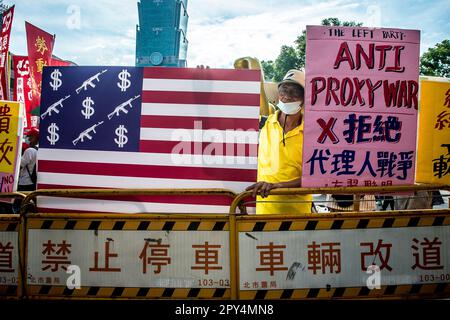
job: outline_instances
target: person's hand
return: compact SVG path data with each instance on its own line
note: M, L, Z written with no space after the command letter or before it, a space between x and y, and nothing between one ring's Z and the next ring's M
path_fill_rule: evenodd
M253 184L246 188L246 191L253 190L252 196L255 197L259 193L263 199L269 195L270 190L276 188L276 184L272 183L270 183L263 181L261 181L254 184Z

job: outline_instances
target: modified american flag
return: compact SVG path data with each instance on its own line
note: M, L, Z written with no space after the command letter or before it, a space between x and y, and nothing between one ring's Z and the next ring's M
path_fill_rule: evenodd
M46 67L43 72L40 129L40 143L38 153L38 189L111 188L169 188L217 188L228 189L237 193L241 192L257 179L257 149L260 94L260 72L251 70L115 67L105 66L101 67ZM156 196L149 196L78 198L42 196L38 198L38 209L42 212L111 212L128 213L151 212L208 213L227 213L231 200L224 196Z

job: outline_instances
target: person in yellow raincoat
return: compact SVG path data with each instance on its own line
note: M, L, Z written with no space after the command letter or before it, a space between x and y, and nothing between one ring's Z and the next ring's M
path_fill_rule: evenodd
M257 196L256 214L290 214L294 213L305 214L311 213L312 201L312 195L269 196L270 190L277 188L290 188L301 187L303 135L303 125L304 87L305 81L304 72L297 70L289 70L278 86L278 93L279 97L278 110L273 114L269 115L261 127L259 139L258 160L258 175L257 182L245 190L253 190L253 196Z

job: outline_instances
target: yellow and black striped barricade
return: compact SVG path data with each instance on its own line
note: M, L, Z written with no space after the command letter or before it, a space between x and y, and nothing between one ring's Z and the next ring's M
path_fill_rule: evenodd
M228 214L125 214L25 213L26 221L26 262L27 266L25 296L32 298L124 299L128 298L145 299L226 299L231 298L229 218ZM184 190L180 191L142 190L102 190L101 195L119 195L190 194L194 196L198 194L228 194L234 196L229 191L217 190ZM27 202L37 195L67 196L66 192L51 191L49 192L39 191L29 197ZM94 191L88 190L76 191L72 190L70 196L89 195Z
M14 214L11 205L11 213L0 214L0 298L17 298L20 294L20 290L18 290L20 281L20 247L19 240L20 218L20 214ZM26 197L23 193L0 193L0 198L10 200L17 199L21 200Z
M293 214L275 215L245 215L236 217L237 229L235 235L239 254L236 264L237 272L235 282L239 284L238 299L330 299L413 298L426 297L431 298L450 297L450 209L436 210L429 210L418 210L360 213L342 213L306 215ZM293 193L306 191L278 190L274 194ZM235 205L247 195L243 194L236 198ZM340 191L347 193L353 193L349 189Z

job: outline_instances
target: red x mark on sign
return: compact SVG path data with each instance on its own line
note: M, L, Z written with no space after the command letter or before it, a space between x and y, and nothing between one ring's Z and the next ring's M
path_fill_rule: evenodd
M336 122L337 118L335 118L331 117L328 121L327 123L322 119L321 118L317 119L317 122L323 130L317 141L320 143L324 143L327 137L329 137L332 143L335 144L339 142L339 140L332 130Z

